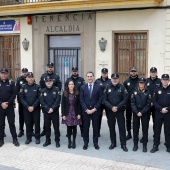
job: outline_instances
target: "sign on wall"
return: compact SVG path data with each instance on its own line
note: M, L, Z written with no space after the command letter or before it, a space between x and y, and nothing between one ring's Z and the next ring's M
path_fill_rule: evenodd
M0 34L9 33L20 33L20 20L0 20Z

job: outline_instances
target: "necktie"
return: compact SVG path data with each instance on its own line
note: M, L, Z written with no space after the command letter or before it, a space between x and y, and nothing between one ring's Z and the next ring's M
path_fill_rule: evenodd
M89 87L89 91L90 97L91 99L92 89L92 85L90 83Z

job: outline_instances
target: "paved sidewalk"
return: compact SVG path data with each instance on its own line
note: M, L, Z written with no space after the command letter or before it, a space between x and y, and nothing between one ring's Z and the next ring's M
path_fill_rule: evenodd
M54 132L52 127L52 144L44 148L43 146L42 146L45 140L45 137L41 138L41 144L36 146L34 138L32 143L28 145L25 145L25 141L26 139L25 134L22 138L18 138L21 145L20 147L16 147L12 144L12 140L10 132L9 133L8 123L6 123L6 130L7 137L5 138L5 142L4 146L0 150L0 170L24 169L28 170L32 169L36 170L41 169L51 170L52 169L67 170L65 169L74 170L78 169L81 170L83 169L94 170L102 169L109 170L157 170L163 169L170 170L170 154L166 150L164 143L164 137L162 132L161 144L159 148L159 152L151 155L150 150L152 148L153 142L152 124L150 124L149 135L148 150L147 154L142 152L142 144L139 144L139 148L137 152L132 152L133 144L132 139L127 142L127 146L130 151L125 154L120 147L119 136L117 132L117 146L114 150L109 150L108 148L110 144L109 133L106 117L104 115L102 123L101 137L99 138L99 142L100 150L95 150L93 146L92 139L92 128L90 131L90 141L88 150L84 151L82 148L83 144L83 140L80 136L79 128L78 126L77 145L77 149L67 149L67 138L65 137L66 131L66 125L60 125L61 135L61 148L55 148L54 136ZM17 132L18 130L18 114L16 109L16 120Z

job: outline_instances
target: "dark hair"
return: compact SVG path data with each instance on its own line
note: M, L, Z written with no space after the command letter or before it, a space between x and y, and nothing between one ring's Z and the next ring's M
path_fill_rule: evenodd
M79 93L75 85L75 82L72 80L68 80L66 87L64 91L64 96L68 97L69 93L69 91L68 84L71 82L73 82L74 86L73 93L74 95L78 95Z
M87 74L91 73L94 77L94 73L92 71L88 71L86 74L87 77Z

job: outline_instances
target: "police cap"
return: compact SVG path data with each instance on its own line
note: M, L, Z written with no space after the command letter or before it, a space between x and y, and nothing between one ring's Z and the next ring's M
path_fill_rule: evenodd
M54 67L54 64L53 63L49 63L48 62L47 67Z
M28 72L27 75L27 77L34 77L33 73L32 72Z
M103 73L108 73L108 69L106 68L104 68L100 71Z
M137 72L137 68L136 67L132 67L130 71L133 72Z
M155 67L151 67L150 70L150 72L157 72L157 68Z
M2 73L8 73L9 72L7 68L2 68L0 71Z
M45 82L50 81L54 80L50 77L52 76L46 76L45 78Z
M165 80L169 80L169 75L167 74L163 74L161 77L161 79Z
M143 78L139 78L138 82L141 83L145 83L146 81L146 79L142 77Z
M26 68L22 68L22 73L27 73L28 71L28 69Z
M111 78L114 79L118 79L119 77L119 75L115 73L111 75Z
M72 71L78 71L78 67L72 67Z

